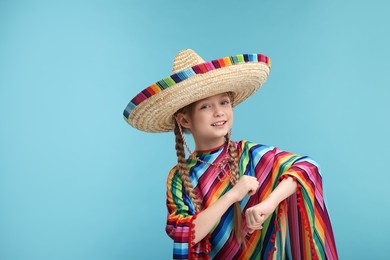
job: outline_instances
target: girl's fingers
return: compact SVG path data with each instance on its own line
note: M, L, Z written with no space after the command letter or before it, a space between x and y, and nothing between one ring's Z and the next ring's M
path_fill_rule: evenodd
M253 233L255 229L256 230L259 230L263 228L262 225L263 224L256 224L258 225L254 225L248 226L248 231L249 233Z
M252 213L253 212L248 212L246 216L247 218L247 223L248 227L250 227L254 225L255 225L256 221L255 223L255 219Z
M262 225L254 225L256 226L252 226L251 229L256 230L262 229Z
M246 212L246 217L247 227L252 230L257 230L262 229L262 225L265 219L265 215L262 215L256 214L256 212L250 209L249 208Z
M261 223L261 225L264 221L264 215L254 214L255 223Z
M251 196L255 194L258 188L259 184L259 183L255 178L252 184L251 182L251 184L249 188L248 194Z

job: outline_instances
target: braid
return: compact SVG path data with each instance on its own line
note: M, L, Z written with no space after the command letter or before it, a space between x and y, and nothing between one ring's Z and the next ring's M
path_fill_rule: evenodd
M232 160L231 164L230 165L230 180L232 185L234 186L238 181L239 177L238 156L237 148L231 142L231 138L229 132L225 137L225 138L229 144L230 142L229 149L229 154ZM234 205L234 231L236 239L239 244L244 244L245 247L245 236L243 231L242 222L242 218L241 207L239 203L240 202L235 202Z
M228 133L225 137L227 143L230 143L229 148L229 154L232 161L230 165L230 179L232 183L233 187L237 182L239 177L238 160L237 148L231 143L230 134Z
M174 131L176 144L175 146L176 152L178 159L178 165L177 163L179 173L184 185L186 193L188 194L195 207L195 210L198 211L200 210L200 206L201 204L198 199L195 193L191 183L190 181L189 174L185 157L185 153L184 150L182 137L178 126L176 120L175 121L175 126Z
M237 149L231 142L231 128L230 131L225 135L225 139L229 145L229 154L232 160L232 162L230 165L230 177L233 187L237 182L239 177L238 160L238 156ZM234 106L234 95L232 92L228 92L228 96L229 96L232 107Z

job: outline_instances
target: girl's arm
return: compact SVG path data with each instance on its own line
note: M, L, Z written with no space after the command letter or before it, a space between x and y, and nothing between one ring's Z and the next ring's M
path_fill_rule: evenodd
M281 201L287 198L295 192L297 187L297 183L293 179L292 177L288 177L280 182L267 198L258 204L252 207L247 209L245 213L247 225L250 233L252 233L254 230L261 229L263 222L267 219L270 214L272 214Z
M259 183L255 177L243 175L234 187L220 198L214 203L204 210L198 213L197 218L192 221L195 225L194 229L195 233L195 239L191 240L196 243L197 243L205 237L212 229L217 223L225 212L227 211L229 207L237 201L241 201L246 194L253 195L258 188Z
M286 177L288 178L282 180L272 192L268 197L270 199L275 201L277 206L281 201L282 201L290 196L295 192L297 188L297 184L292 177Z

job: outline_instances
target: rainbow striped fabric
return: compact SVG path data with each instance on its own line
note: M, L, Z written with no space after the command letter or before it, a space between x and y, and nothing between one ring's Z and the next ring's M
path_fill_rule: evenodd
M246 141L234 142L238 149L240 176L245 175L256 176L260 184L258 192L252 196L246 196L240 203L243 211L265 199L283 178L290 176L294 178L298 184L297 192L281 203L263 225L263 229L246 235L246 249L241 248L236 242L233 232L233 206L225 213L208 236L194 246L191 242L193 229L192 221L197 214L192 203L186 194L180 176L175 166L170 172L167 181L167 201L168 215L166 229L167 233L173 240L173 259L317 259L338 259L332 228L323 197L322 184L322 179L316 162L309 158L283 151L277 148L253 143ZM196 156L205 161L216 163L224 159L227 148L226 144L211 151L197 152L191 155L187 161L190 172L191 181L197 194L203 203L201 208L206 208L213 203L231 188L228 178L220 181L214 167L201 163L193 158ZM246 233L245 217L243 215L243 226Z
M142 91L133 98L126 107L123 113L124 118L128 119L132 110L138 105L150 97L168 88L189 78L198 74L203 74L213 70L222 68L238 64L250 62L261 62L266 63L270 68L271 64L270 59L266 56L262 54L239 54L241 55L230 56L196 65L192 67L174 74L151 85Z

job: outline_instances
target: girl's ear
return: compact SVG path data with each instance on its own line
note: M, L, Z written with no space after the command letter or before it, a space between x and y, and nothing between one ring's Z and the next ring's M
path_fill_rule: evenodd
M191 124L190 123L189 118L188 120L188 115L182 113L178 113L177 116L178 123L183 127L189 129Z

